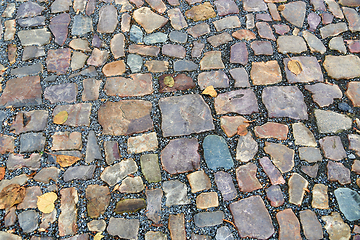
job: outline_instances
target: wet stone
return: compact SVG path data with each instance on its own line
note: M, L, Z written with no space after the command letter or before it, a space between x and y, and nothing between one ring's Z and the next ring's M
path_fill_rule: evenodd
M166 61L152 60L148 60L150 61L146 61L144 65L147 67L148 71L151 72L156 73L160 73L168 71L168 69L169 63Z
M69 182L75 180L89 180L93 178L94 173L96 166L94 165L91 165L87 166L80 166L70 167L64 172L63 177L63 178L65 182Z
M180 43L186 43L187 41L187 34L179 31L171 31L169 35L169 39L173 42Z
M180 45L166 44L162 46L162 54L166 56L177 58L184 58L186 55L186 51L184 47Z
M259 160L259 161L264 171L269 178L272 185L283 184L285 183L285 181L281 173L272 163L268 157L264 157Z
M175 62L173 66L174 71L179 71L177 72L184 71L194 71L198 69L198 65L192 61L188 60L179 60Z
M107 231L110 235L115 236L126 239L137 239L140 223L138 219L128 219L111 217L107 228Z
M45 89L44 94L44 98L48 100L52 103L64 102L69 103L74 102L76 101L77 91L77 84L75 83L65 83L63 84L53 85L46 88Z
M61 200L60 210L61 212L58 221L59 236L73 235L76 234L77 230L77 226L76 222L77 218L77 210L76 205L78 201L78 195L77 191L74 186L69 188L64 188L60 190Z
M38 219L39 217L38 213L34 210L28 210L18 214L18 219L20 227L22 228L23 232L28 233L30 233L34 231L38 228Z
M148 45L159 43L163 43L166 42L168 38L167 34L159 32L155 32L157 33L153 33L144 37L144 42L147 46Z
M59 174L61 170L55 167L45 167L47 168L42 168L34 177L33 179L36 181L44 183L46 183L46 184L50 182L50 180L57 182Z
M233 182L232 177L229 173L223 171L219 171L215 173L215 182L217 186L217 187L221 193L222 197L225 201L229 201L232 200L237 197L237 192L235 186Z
M251 47L254 52L255 55L269 55L269 56L273 55L273 49L271 43L268 41L254 41L251 43Z
M223 33L209 37L207 40L213 47L217 47L221 45L225 44L233 40L231 36L231 35L226 32Z
M73 20L73 23L71 31L72 35L74 35L81 36L93 31L93 25L92 20L90 17L84 16L80 14L76 14Z
M347 155L346 152L341 141L341 138L338 136L328 136L319 140L320 145L322 150L324 153L324 157L332 160L339 161L343 159L348 156Z
M138 193L144 190L144 185L141 177L140 176L137 176L133 177L127 177L123 180L121 184L118 188L119 192L124 193Z
M142 100L122 100L118 102L108 102L101 106L98 112L98 120L100 124L103 128L103 134L110 135L130 135L134 133L138 133L142 132L147 131L153 128L153 123L151 118L150 113L152 106L150 102Z
M45 56L45 52L43 47L33 46L26 46L28 47L24 47L22 58L22 62L23 61L34 59L36 58Z
M40 168L41 159L41 155L37 154L38 153L32 153L29 158L25 158L23 155L17 154L10 154L6 162L6 166L8 170L14 170L24 167L30 168L28 169L32 170L36 170ZM34 146L36 143L37 142L34 142Z
M125 199L121 200L116 204L115 213L119 214L128 213L135 213L146 207L146 201L143 199Z
M307 51L307 47L305 42L303 38L299 36L293 36L288 35L284 36L279 36L277 40L278 51L283 54L290 53L299 54L305 51Z
M230 203L230 210L232 214L235 224L239 233L240 237L250 237L255 238L266 239L272 236L274 232L274 230L270 216L261 197L257 195L242 199L236 202Z
M156 189L146 190L145 192L147 200L146 201L147 206L146 211L147 209L146 216L150 219L155 223L159 223L161 219L161 205L163 194L162 190L159 188L160 189Z
M290 208L280 211L276 214L276 218L278 222L280 230L279 231L279 239L293 239L300 240L302 239L300 233L300 224L296 216L292 210L293 209Z
M67 111L68 116L67 120L61 125L74 126L74 127L81 126L89 126L90 124L91 104L89 103L77 103L79 104L67 105L59 105L54 108L53 115L54 116L63 111Z
M281 82L282 78L281 71L278 63L275 59L267 62L252 62L252 66L250 74L252 81L254 85L268 85L275 84L279 82Z
M183 183L178 180L171 180L169 181L164 181L162 185L164 193L165 193L166 201L166 205L167 207L179 205L185 205L190 204L190 201L187 196L187 188L186 184Z
M269 117L273 118L276 117L288 117L294 119L308 119L307 107L304 101L304 97L300 90L295 86L276 86L274 87L267 87L263 90L262 95L262 100L268 112Z
M339 205L340 211L343 213L347 220L352 221L354 221L360 219L360 195L355 191L348 188L339 188L334 191L334 192L337 202Z
M329 234L329 238L330 240L343 239L350 239L351 236L350 229L349 225L344 222L338 212L332 212L331 215L326 216L322 216L321 218L326 224L324 227L328 233Z
M263 38L275 41L276 39L271 28L269 24L265 22L257 22L256 25L257 30L260 37Z
M169 75L165 74L159 77L159 83L160 87L159 91L160 93L169 92L173 92L179 90L185 90L195 88L196 86L192 78L188 76L185 74L179 74L175 77L172 76L174 75ZM173 77L174 83L175 84L171 87L170 88L169 84L165 84L165 78L168 77L168 76Z
M263 0L247 0L243 1L243 7L245 11L254 12L262 11L266 11L267 10L267 6Z
M201 72L198 76L198 83L200 87L201 90L203 90L207 87L209 86L213 86L215 88L225 88L229 87L229 80L226 74L222 71L212 71L208 72Z
M11 75L14 75L18 77L22 77L32 75L37 75L43 72L43 67L41 63L36 63L28 66L20 67L12 69L11 70Z
M302 1L295 1L297 2L293 2L282 5L284 6L284 10L281 11L282 16L289 22L297 27L302 28L304 22L306 11L306 3Z
M266 196L268 200L269 200L272 207L278 207L284 204L284 197L282 192L280 186L276 185L272 185L264 191L266 191Z
M346 23L342 22L338 22L340 23L329 24L321 28L320 29L320 34L323 39L333 36L336 36L348 30Z
M357 67L360 63L360 59L359 57L355 55L337 56L327 55L323 64L325 69L330 77L336 79L336 80L343 79L351 79L360 76L360 71Z
M316 215L312 210L306 209L307 210L300 211L300 219L303 231L306 238L316 240L323 239L323 236L322 227Z
M100 178L105 182L111 186L113 186L117 183L124 179L128 174L132 174L136 172L138 168L135 161L132 159L125 159L127 160L122 160L122 161L111 166L106 167L102 173L101 174Z
M158 161L158 155L156 154L145 154L140 157L140 159L141 169L143 174L148 182L157 182L161 181L161 174Z
M232 168L234 164L231 156L229 150L228 146L224 138L220 136L214 135L209 135L205 137L203 144L205 162L210 169L216 170L217 168L221 168L228 169Z
M133 16L134 20L144 28L147 33L151 33L159 28L163 27L167 22L169 20L155 13L149 8L145 7L142 7L134 11ZM152 21L147 20L152 18Z
M178 136L187 135L191 133L197 133L212 130L214 129L214 125L212 121L210 110L208 106L200 95L193 94L195 95L189 95L169 97L160 99L159 104L161 112L162 118L162 129L164 137L173 136ZM200 114L201 112L201 117L199 118ZM176 119L176 122L173 120Z
M238 143L236 149L236 160L243 162L247 162L251 160L257 154L258 150L258 144L253 138L251 133L249 132L244 136L239 136Z
M110 195L109 189L107 186L93 185L89 185L86 189L87 209L87 213L90 218L96 218L103 214L108 206L109 205L111 196Z
M88 226L89 231L102 232L106 229L106 224L105 220L93 220L87 223L87 228Z
M327 168L327 172L328 180L331 181L337 181L342 185L348 184L351 183L350 174L350 170L343 165L343 164L338 162L328 161Z
M240 125L244 125L249 126L248 121L247 119L241 116L223 116L220 118L220 122L221 128L228 137L232 137L237 134L237 130Z
M110 42L110 45L111 51L115 59L125 56L124 50L125 42L125 38L123 34L121 33L119 33L114 35Z
M37 208L37 204L38 196L42 195L42 192L40 187L38 186L34 186L30 187L27 187L26 190L25 197L22 202L17 206L17 210L18 209Z
M143 35L144 35L140 27L136 26L137 25L132 25L132 27L130 29L130 41L134 42L134 43L138 44L143 42Z
M231 76L235 81L234 87L250 87L249 79L247 71L246 72L245 68L235 68L230 70L229 71L229 72Z
M293 150L289 148L284 145L278 143L266 142L265 145L264 151L271 156L271 159L274 164L282 173L289 172L294 166L294 150Z
M161 162L164 169L171 174L175 174L187 172L199 169L200 165L200 156L198 152L198 143L197 139L193 138L192 139L186 138L176 139L170 140L169 144L162 150L161 155Z
M360 16L356 10L352 8L344 7L342 9L349 26L349 30L353 32L355 32L360 31Z
M218 196L216 192L207 192L199 194L196 198L196 207L199 209L206 209L216 207L220 206L219 205Z
M40 152L44 150L45 146L46 137L42 135L44 134L42 133L24 133L26 134L22 134L20 138L20 153L29 152L33 152L37 151Z
M196 171L187 175L187 178L190 184L192 193L201 192L199 191L207 190L211 188L211 184L210 179L204 171L205 170L199 170L201 171Z
M246 65L248 61L248 53L246 45L244 42L240 42L231 46L230 55L230 63L239 63L243 65Z
M215 99L215 109L217 114L235 113L247 115L251 114L258 111L258 104L254 92L250 89L242 89L238 90L232 91L225 93L219 94Z
M210 33L210 28L208 24L206 23L202 23L195 25L187 29L187 31L192 37L197 38L199 37L207 34Z
M301 160L305 160L310 163L319 162L323 161L322 160L322 156L320 151L318 148L310 147L300 147L299 150L299 155Z
M185 18L181 12L179 8L172 8L174 9L169 9L167 13L170 19L171 24L174 29L176 30L180 30L184 28L188 27L188 25L185 19Z
M256 176L257 168L257 166L253 163L249 163L241 166L236 169L236 178L241 192L251 192L255 190L263 188L262 187Z
M223 211L215 211L211 212L201 212L194 215L194 222L196 226L201 228L204 227L209 227L219 225L223 223L224 215Z
M94 49L90 57L88 58L87 63L89 65L95 66L96 67L104 65L109 56L109 52L106 50L102 50L95 48Z

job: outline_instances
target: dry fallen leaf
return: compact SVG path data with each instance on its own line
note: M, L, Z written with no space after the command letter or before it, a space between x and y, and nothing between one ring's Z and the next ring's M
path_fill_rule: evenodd
M57 163L62 167L67 167L72 165L76 162L80 160L81 158L75 156L61 155L57 155L56 158Z
M94 240L100 240L104 237L101 232L99 232L94 236Z
M285 9L285 5L282 5L278 6L278 11L283 11Z
M240 125L239 125L237 129L237 133L239 136L243 136L247 135L248 131L247 128L249 125L248 123L244 123Z
M53 122L56 124L61 124L65 123L68 118L68 113L66 111L62 111L60 112L54 116L54 118Z
M172 76L166 76L164 79L164 84L168 87L173 87L174 85L174 80Z
M202 94L210 95L212 97L216 97L217 95L217 93L213 86L212 85L207 87L206 87L204 91L203 90Z
M38 196L37 205L38 208L41 212L46 213L50 213L54 210L55 204L54 206L54 202L57 198L57 197L56 193L52 192L48 192L40 196Z
M2 189L4 190L2 190L0 193L0 209L7 209L13 206L22 202L25 196L25 187L22 187L18 184L11 184Z
M302 70L302 65L300 61L296 60L290 60L287 65L287 66L290 71L296 75L300 74L301 73L303 69Z

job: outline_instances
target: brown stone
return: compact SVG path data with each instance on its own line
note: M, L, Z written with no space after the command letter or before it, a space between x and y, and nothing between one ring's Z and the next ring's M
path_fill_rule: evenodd
M162 14L167 10L166 6L162 0L145 0L151 7L152 8L161 14Z
M67 120L61 125L74 126L72 127L85 126L89 126L90 124L91 104L89 103L77 103L79 104L67 105L59 105L54 108L53 115L54 117L61 112L66 111L68 115Z
M232 33L232 36L240 40L244 40L249 41L255 39L256 39L256 35L251 31L246 29L242 29L238 30Z
M146 202L145 200L141 198L140 199L134 198L136 199L133 198L129 199L123 199L118 202L117 203L114 211L118 214L129 213L135 213L146 207Z
M263 188L262 187L256 176L257 168L257 166L253 163L249 163L241 166L236 169L236 178L238 182L239 187L241 192L251 192L255 190Z
M274 166L268 157L264 157L259 160L259 161L264 171L269 178L272 185L283 184L285 183L285 181L282 175L278 169Z
M52 150L56 151L61 150L81 150L82 146L81 133L79 132L75 132L69 133L71 132L55 132L55 134L51 137L53 138L51 151Z
M323 184L315 184L312 190L312 201L311 205L313 208L322 209L329 209L328 198L328 186L327 186Z
M53 72L59 75L61 74L65 74L70 66L71 52L69 48L62 48L64 49L50 50L49 49L48 53L46 61L47 69L49 72Z
M165 25L167 22L169 20L153 12L150 8L146 7L142 7L140 8L135 10L133 14L133 16L134 20L144 28L147 33L151 33ZM151 19L151 21L148 20Z
M138 133L146 131L153 129L153 123L151 118L150 113L152 106L150 102L142 100L122 100L118 102L107 102L101 106L98 112L98 120L100 124L103 128L103 134L112 135L130 135L134 133Z
M83 87L84 89L82 93L82 101L92 101L97 100L99 96L99 92L100 86L102 82L101 80L97 80L93 78L88 78L90 79L84 79L83 82Z
M230 29L239 28L241 25L239 18L236 16L230 16L228 17L222 18L219 20L214 21L213 23L217 31L219 32L226 29Z
M251 47L254 52L255 55L266 55L270 56L273 55L273 48L270 41L254 41L251 43Z
M34 208L38 208L37 207L38 196L42 195L42 192L40 187L38 186L34 186L30 187L27 187L25 192L25 196L23 200L17 207L18 211L20 209Z
M347 168L341 163L337 162L329 161L327 165L327 172L328 180L331 181L337 181L342 185L348 184L351 183L350 174L350 170Z
M239 63L243 65L246 65L248 61L248 51L245 43L243 42L238 42L240 43L235 43L235 44L231 46L230 53L230 63Z
M146 46L137 44L133 44L129 46L129 53L142 55L145 56L150 56L154 57L158 56L159 52L160 52L160 48L156 46Z
M263 38L275 41L276 39L270 26L267 22L257 22L256 25L257 30L260 37Z
M125 60L118 60L120 61L116 61L105 64L103 68L102 69L103 74L108 77L111 76L121 75L126 71L125 67L126 68L124 61Z
M351 55L341 56L326 55L323 65L326 71L330 77L336 79L336 80L343 79L350 79L355 78L360 76L360 69L356 66L359 66L360 62L360 58L358 56L349 54Z
M186 17L193 20L194 21L202 21L207 20L207 19L216 17L216 14L210 2L206 2L204 3L199 5L193 6L189 11L188 9L185 13Z
M347 85L347 89L345 93L346 95L351 101L354 107L360 107L360 84L357 82L349 82Z
M221 69L225 68L221 58L221 51L210 51L204 53L204 57L202 58L200 62L200 66L201 70L208 70L217 69Z
M291 239L296 240L300 240L302 239L300 233L300 224L296 216L292 210L293 209L290 208L280 211L276 214L276 218L279 224L280 229L279 232L279 238L280 240Z
M199 37L207 34L210 33L210 28L208 24L206 23L201 23L196 25L195 25L189 28L188 28L187 32L195 38L197 38Z
M118 96L122 97L129 96L142 96L150 94L153 92L152 83L152 76L148 73L144 74L138 73L140 74L129 74L130 78L119 77L109 78L107 80L104 89L107 95L112 96Z
M199 170L201 171L196 171L187 175L187 177L191 187L191 192L194 193L201 191L206 190L211 188L211 184L210 179L204 171L205 170Z
M354 160L354 162L353 162L351 171L355 172L356 174L360 174L360 161L358 160Z
M185 220L184 213L179 213L181 214L174 215L170 215L169 218L168 229L169 227L170 235L171 239L176 240L186 240L185 224Z
M340 138L339 136L328 136L319 140L320 145L325 157L327 158L335 161L339 161L346 157L347 155Z
M5 154L7 153L14 152L15 146L15 137L6 135L0 134L0 154Z
M312 211L309 209L305 209L307 210L300 211L300 219L303 231L306 238L309 239L316 240L323 239L323 235L322 226L317 218L316 214Z
M169 63L167 61L153 60L148 60L150 61L146 61L144 65L147 67L149 72L157 73L166 72L168 69Z
M77 230L77 223L76 225L77 217L77 207L76 205L78 201L78 195L77 191L74 186L69 188L64 188L60 190L61 200L60 210L61 212L58 220L59 236L73 235L76 234Z
M251 89L241 89L237 90L228 92L220 94L215 98L215 109L217 114L235 113L247 115L254 113L259 111L256 97L254 93Z
M111 194L110 196L109 188L106 186L94 185L89 185L86 189L87 209L88 216L91 218L97 218L105 212L110 202Z
M202 193L196 197L196 205L198 209L206 209L219 206L218 196L216 192L204 192L206 193Z
M248 120L245 118L241 116L222 116L220 119L221 128L228 137L233 137L236 133L237 135L238 127L240 126L244 126L248 127L249 125Z
M276 143L266 142L265 141L265 146L264 151L271 156L271 159L275 166L283 173L291 171L291 170L294 166L294 150L290 149L284 145Z
M257 126L254 128L254 132L257 137L262 138L274 138L280 140L286 140L289 131L287 125L273 122L268 122L260 126Z
M250 76L254 85L270 85L275 84L282 81L282 77L280 68L278 63L275 59L267 62L252 62L252 66L250 74Z
M159 83L160 87L159 91L160 93L169 92L173 92L179 90L184 90L191 89L196 87L196 85L191 77L190 77L185 74L180 74L175 77L174 78L173 75L166 74L159 76ZM165 79L168 75L169 76L173 77L174 80L174 84L171 88L169 84L165 84Z
M104 65L104 64L108 58L109 54L110 53L106 50L101 50L97 48L94 48L90 57L88 58L87 63L89 65L95 66L96 67Z

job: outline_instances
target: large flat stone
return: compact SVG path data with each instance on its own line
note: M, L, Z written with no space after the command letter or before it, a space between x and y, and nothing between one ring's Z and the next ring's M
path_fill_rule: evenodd
M354 55L339 56L327 55L324 60L323 65L329 76L337 80L344 79L350 79L355 78L360 76L360 68L358 67L360 64L360 59L358 56Z

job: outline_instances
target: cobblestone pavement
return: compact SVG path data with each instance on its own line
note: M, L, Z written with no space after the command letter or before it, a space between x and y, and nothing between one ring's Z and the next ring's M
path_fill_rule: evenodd
M0 8L0 95L0 240L39 239L61 239L78 240L93 239L200 240L209 239L226 240L246 238L251 239L328 239L335 240L360 239L360 177L360 110L360 39L360 0L309 0L297 1L275 0L75 0L2 0Z

